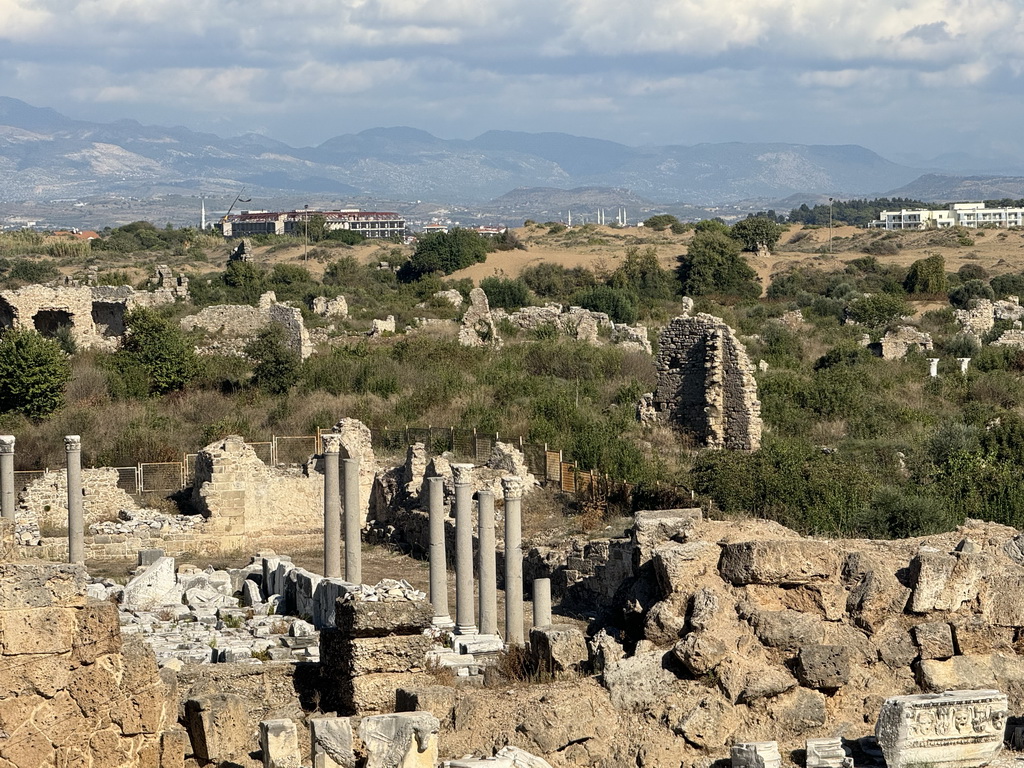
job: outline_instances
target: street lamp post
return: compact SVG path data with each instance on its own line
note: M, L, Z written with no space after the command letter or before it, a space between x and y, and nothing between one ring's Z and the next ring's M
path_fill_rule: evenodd
M308 203L304 207L304 252L303 261L308 260Z
M829 253L832 254L833 252L833 199L831 196L829 199L829 214L830 212L829 221Z

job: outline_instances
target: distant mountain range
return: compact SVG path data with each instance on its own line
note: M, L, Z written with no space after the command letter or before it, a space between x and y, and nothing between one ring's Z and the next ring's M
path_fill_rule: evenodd
M45 201L111 193L143 197L161 193L225 194L242 187L262 197L304 193L354 198L364 196L395 200L427 200L466 205L488 203L495 208L513 207L517 197L554 207L574 205L573 199L601 203L595 190L621 191L606 198L652 206L711 206L745 200L778 200L792 195L871 196L921 187L922 193L900 193L932 199L959 199L963 181L954 177L921 177L926 170L893 163L862 147L765 143L736 143L638 147L557 133L487 132L471 140L446 140L412 128L378 128L334 137L315 147L296 148L257 134L226 138L178 127L145 126L127 119L105 124L81 121L10 98L0 97L0 201Z

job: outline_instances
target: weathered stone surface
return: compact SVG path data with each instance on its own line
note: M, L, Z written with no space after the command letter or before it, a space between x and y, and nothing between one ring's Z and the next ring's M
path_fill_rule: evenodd
M589 655L585 637L578 628L568 625L555 625L533 628L530 633L531 652L537 667L556 675L580 672L588 661Z
M815 731L825 724L827 720L826 698L823 693L798 687L769 700L768 711L774 721L786 724L787 731L797 734L801 734Z
M551 765L545 760L524 750L514 746L509 745L499 749L495 756L500 759L509 759L513 768L551 768Z
M787 540L765 540L731 543L723 545L719 570L725 579L736 585L756 584L773 585L794 585L807 584L836 578L839 570L839 562L834 547L827 542L804 539Z
M343 717L318 717L309 719L313 768L355 768L355 757L353 749L353 736L351 719Z
M657 359L658 385L654 395L654 406L662 419L694 435L703 447L756 450L760 447L762 426L756 381L745 349L722 319L701 313L691 317L677 317L661 331Z
M765 742L746 742L733 745L731 751L731 768L781 768L782 763L777 742L773 741Z
M481 288L473 288L470 292L470 304L463 316L462 323L458 337L459 343L465 346L500 346L501 342L495 323L490 311L486 294Z
M301 762L301 755L299 749L297 728L294 721L287 719L277 719L261 721L259 725L260 743L264 768L300 768Z
M802 685L812 688L831 690L837 689L849 681L851 660L849 649L840 646L818 645L809 645L801 648L797 659L796 674Z
M40 564L0 562L0 611L34 607L72 607L85 605L86 571L82 565L44 563Z
M755 611L750 616L750 622L758 639L767 646L793 652L802 646L821 642L824 637L824 630L821 620L814 616L797 611L783 610L781 611Z
M843 746L842 739L838 737L807 739L805 747L806 759L806 768L852 768L853 763Z
M242 697L228 693L224 693L187 700L184 705L185 720L195 755L204 761L215 762L228 761L247 754L252 750L255 729L248 722L246 704Z
M336 629L348 637L382 637L394 634L411 634L418 633L431 625L432 611L430 604L426 601L389 601L367 602L359 600L340 600L336 606Z
M901 326L883 335L881 343L882 359L891 360L902 359L907 353L912 348L922 352L933 350L933 343L930 334L921 331L911 326Z
M364 744L367 754L366 768L435 768L438 760L438 735L440 724L430 712L408 712L365 717L360 721L359 736Z
M668 658L672 655L659 651L642 653L614 662L606 664L602 678L603 685L608 689L613 706L617 709L629 711L645 711L667 696L677 678L668 665Z
M995 690L960 690L942 693L894 697L886 700L879 714L875 734L889 768L905 768L916 765L931 765L940 768L976 768L987 764L998 754L1002 746L1008 708L1007 696Z
M925 622L915 626L913 632L914 640L918 648L922 659L947 659L955 654L952 631L949 624L944 622Z
M181 602L182 592L177 582L174 558L162 557L129 582L125 587L122 603L127 609L150 610L162 605Z

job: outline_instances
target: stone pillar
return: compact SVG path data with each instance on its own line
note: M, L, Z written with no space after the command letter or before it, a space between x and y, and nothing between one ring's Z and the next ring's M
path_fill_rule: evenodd
M929 364L929 376L933 378L938 376L938 366L940 359L938 358L928 358L927 360Z
M14 465L15 435L0 435L0 517L13 521L15 516Z
M330 578L338 578L342 577L341 554L341 530L340 435L332 434L323 434L324 483L324 576Z
M81 461L81 438L77 435L69 435L64 437L66 454L68 505L68 529L69 543L68 558L70 563L84 563L84 504L82 486Z
M549 578L539 578L533 580L533 627L543 627L552 625L551 582Z
M472 532L472 488L471 479L473 464L451 464L455 486L456 554L456 633L462 635L471 635L477 633L474 614Z
M966 375L968 371L969 364L972 358L957 358L960 365L960 370L961 374Z
M345 580L351 583L362 584L361 567L361 529L362 525L360 507L359 468L359 458L347 458L342 461L344 469L344 510L345 564Z
M445 534L444 481L442 477L430 477L428 481L429 543L429 580L430 598L433 609L433 625L448 628L455 627L449 613L447 579L446 542Z
M505 507L505 607L506 629L505 642L509 645L525 645L523 593L523 564L522 541L521 504L523 492L523 484L521 478L512 476L502 478Z
M496 576L494 495L492 490L485 489L478 492L478 557L480 633L493 636L498 634L497 611L497 589Z

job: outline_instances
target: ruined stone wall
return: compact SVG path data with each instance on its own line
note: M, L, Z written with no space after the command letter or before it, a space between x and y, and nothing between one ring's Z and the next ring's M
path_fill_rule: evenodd
M911 326L901 326L887 333L881 340L881 350L883 359L890 360L902 359L912 347L922 352L933 350L933 342L930 334L921 331Z
M208 517L207 533L216 532L239 548L261 541L273 542L276 536L321 531L323 522L323 477L315 468L299 473L268 468L240 436L229 436L205 447L197 454L192 499L193 506Z
M122 644L117 608L112 603L88 601L85 596L86 573L81 566L0 562L0 764L17 768L60 766L145 768L181 768L187 750L187 737L175 724L178 715L174 679L162 680L153 655L137 638Z
M656 412L674 426L693 435L700 445L708 448L754 450L760 447L762 425L753 368L743 345L721 319L703 313L690 317L677 317L661 332L657 359L658 383L653 402Z
M34 520L44 530L67 530L67 478L65 470L49 470L40 477L30 482L20 495L17 516L19 520ZM133 510L138 508L136 501L125 491L117 486L119 472L114 468L82 469L83 503L85 524L89 525L104 520L115 520L121 510Z
M180 322L182 329L188 331L201 329L224 338L215 340L212 350L230 354L240 354L245 340L252 338L261 328L271 323L278 323L285 329L287 345L303 359L309 357L313 350L309 335L302 319L301 310L284 304L278 304L271 294L264 294L258 307L243 305L216 305L204 308L199 313L182 318Z

